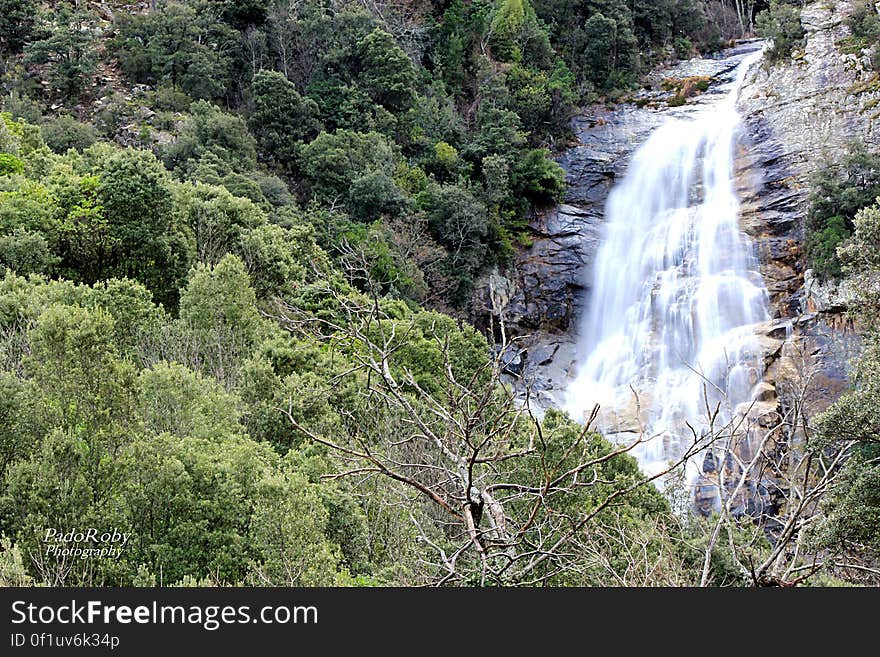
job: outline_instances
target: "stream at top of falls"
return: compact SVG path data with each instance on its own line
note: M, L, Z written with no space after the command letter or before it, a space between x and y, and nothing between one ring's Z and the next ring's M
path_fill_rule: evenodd
M768 319L768 295L759 271L753 244L740 227L733 161L743 132L736 102L746 73L763 55L759 50L746 56L738 65L733 82L691 115L666 119L634 153L622 180L612 189L607 201L601 245L588 273L590 278L578 342L578 365L565 393L565 407L574 417L589 417L595 405L599 404L598 428L623 443L628 436L639 440L632 452L646 473L657 474L708 435L734 420L753 399L755 387L762 379L762 353L753 326ZM688 465L691 482L698 475L699 467L692 458Z

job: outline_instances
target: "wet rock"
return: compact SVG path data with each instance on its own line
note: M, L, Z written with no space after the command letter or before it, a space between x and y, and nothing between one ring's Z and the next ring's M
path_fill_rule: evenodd
M720 490L717 479L717 475L713 473L711 476L704 475L700 475L697 479L694 485L693 499L694 509L700 515L707 517L721 510Z
M530 366L542 366L550 363L559 348L559 343L552 344L538 344L526 351L526 358Z
M499 345L494 345L492 349L492 355L498 362L503 373L515 376L522 374L524 363L523 355L521 350L512 346L503 347Z
M792 331L776 358L767 369L765 380L776 382L776 389L784 411L798 403L801 411L810 417L825 410L848 389L851 375L850 362L862 347L861 340L849 323L841 325L822 314L810 314L800 317L792 323Z
M778 405L774 396L772 401L754 401L741 403L735 410L736 415L749 421L752 425L763 428L773 426L779 421Z
M500 315L508 305L515 291L515 286L511 280L499 274L496 268L490 275L488 279L488 287L489 301L492 312L497 315Z
M582 301L586 266L594 257L600 242L600 216L594 213L572 205L564 205L533 217L529 225L534 235L531 247L521 253L513 267L503 276L494 271L477 289L475 308L503 317L510 336L529 334L539 329L564 331L569 328Z

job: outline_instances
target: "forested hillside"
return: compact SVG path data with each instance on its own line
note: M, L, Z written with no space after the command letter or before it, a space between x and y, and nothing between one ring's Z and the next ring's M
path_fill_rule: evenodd
M0 495L0 584L101 585L555 585L751 583L748 562L792 558L752 525L719 542L708 519L681 514L684 492L664 496L639 472L635 459L585 425L551 409L540 421L515 401L486 338L464 321L475 280L529 244L528 217L562 199L566 180L553 155L571 140L569 118L583 103L624 101L651 68L716 49L751 32L765 3L710 0L481 0L362 2L350 0L153 0L149 2L0 0ZM48 529L131 533L118 559L46 556ZM873 243L876 208L854 211L848 225L856 240ZM864 253L850 242L839 266L857 275ZM857 475L848 496L877 488ZM757 22L781 35L778 17ZM848 529L847 511L828 532ZM850 418L844 406L826 424Z

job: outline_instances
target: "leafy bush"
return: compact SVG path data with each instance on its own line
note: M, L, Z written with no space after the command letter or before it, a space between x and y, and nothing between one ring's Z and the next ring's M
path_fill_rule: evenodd
M52 254L49 244L42 234L30 232L18 226L12 233L0 237L0 264L4 269L13 271L22 276L34 273L41 273L48 274L54 265L58 262L58 258Z
M692 56L694 49L693 43L691 41L688 37L677 37L673 44L673 48L676 55L679 59L686 59Z
M96 130L90 124L82 123L67 114L54 119L50 119L42 124L40 128L43 139L48 147L55 152L63 154L70 148L81 151L93 145L97 139Z
M130 150L115 152L103 164L99 173L100 181L97 193L107 217L109 235L115 243L112 260L108 263L111 275L133 278L142 282L154 293L156 299L171 307L175 307L178 293L194 255L192 245L172 214L172 192L168 172L151 152Z
M393 218L402 215L410 204L409 200L393 179L383 171L372 170L352 181L349 196L349 205L352 215L362 221L367 221L382 217Z
M514 168L511 178L511 184L514 195L523 197L535 205L540 206L550 205L561 200L565 189L565 172L559 164L550 158L550 153L545 149L535 149L526 152Z
M0 176L7 175L20 174L24 172L24 162L19 158L14 155L7 153L0 153Z
M845 218L840 216L834 216L824 220L822 229L810 230L807 236L805 247L813 269L820 279L836 279L841 277L841 265L837 256L837 249L851 234Z
M456 185L435 185L427 192L426 211L432 233L436 240L448 249L449 253L446 262L447 274L458 283L452 298L456 298L461 302L470 291L476 273L484 266L490 229L490 224L486 206L469 190Z
M318 117L319 108L313 99L302 97L297 91L295 86L283 74L271 71L259 71L254 78L252 89L253 107L248 123L261 148L261 155L277 164L283 170L292 171L297 161L303 142L313 139L321 130L321 124Z
M240 116L224 111L219 107L209 102L201 100L191 104L190 113L181 126L180 133L176 142L164 149L162 156L165 163L170 169L185 168L206 157L213 156L230 170L239 172L253 170L256 166L256 143L253 136L248 132L247 126Z
M356 73L359 84L375 102L391 112L401 112L411 107L416 97L416 74L411 61L389 33L377 28L357 43L355 52L357 60Z

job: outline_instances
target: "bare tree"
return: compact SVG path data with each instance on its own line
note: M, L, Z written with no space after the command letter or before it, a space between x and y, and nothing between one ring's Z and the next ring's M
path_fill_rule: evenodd
M581 428L565 421L563 430L536 419L528 404L517 404L513 392L501 384L502 363L491 359L464 378L453 361L449 334L434 326L428 333L442 356L442 379L432 392L396 358L415 326L385 316L378 300L344 298L328 289L342 313L338 321L315 316L280 302L275 318L291 331L343 349L354 364L346 376L360 376L363 414L346 422L346 430L333 435L322 434L295 417L293 405L281 409L296 432L335 454L340 468L329 478L383 478L398 492L400 503L426 508L435 527L427 527L423 515L411 514L420 542L429 550L433 585L466 582L501 585L533 585L602 569L602 545L619 543L639 557L619 575L621 582L648 581L660 566L644 555L645 535L622 536L617 509L638 491L667 475L707 446L706 439L695 437L682 455L659 473L645 477L632 465L626 474L612 475L609 465L652 437L642 434L629 445L612 446L591 430L598 406ZM603 527L596 522L607 515L612 525ZM363 431L364 424L376 422L370 431Z

